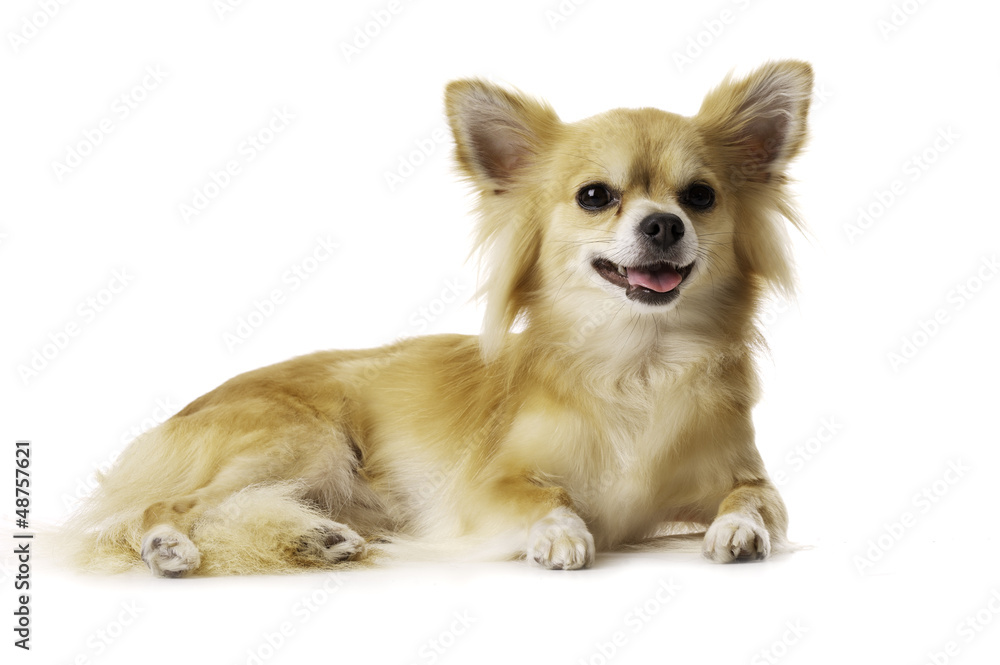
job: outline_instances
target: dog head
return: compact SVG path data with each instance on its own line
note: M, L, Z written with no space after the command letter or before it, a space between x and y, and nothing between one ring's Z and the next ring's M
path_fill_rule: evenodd
M706 97L699 113L689 118L654 109L618 109L575 123L563 123L546 103L480 80L459 80L448 85L445 102L455 139L457 163L479 192L479 244L486 252L488 271L483 290L488 302L483 341L485 354L493 353L519 317L536 323L542 312L565 322L605 301L628 320L678 321L685 312L714 314L722 321L734 306L747 313L764 287L790 290L792 279L783 218L796 220L784 189L786 166L803 145L812 81L811 68L803 62L787 61L768 64L741 80L729 78Z

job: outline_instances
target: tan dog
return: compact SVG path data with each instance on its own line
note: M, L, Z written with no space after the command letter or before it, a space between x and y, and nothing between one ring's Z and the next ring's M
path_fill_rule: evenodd
M759 389L752 356L762 342L754 324L759 302L769 288L791 288L785 220L796 221L786 190L785 167L803 145L813 75L807 63L788 61L767 64L742 81L729 79L707 96L697 116L684 117L653 109L617 110L567 125L544 103L482 81L465 79L448 85L446 103L460 167L478 191L478 241L488 269L483 288L488 308L482 337L450 335L408 339L377 350L319 352L241 375L196 400L130 447L73 524L84 566L117 570L143 561L158 576L285 571L304 566L326 566L361 555L367 541L401 539L449 551L483 548L505 558L523 556L547 568L575 569L591 565L596 552L647 539L669 522L708 524L703 552L716 561L765 557L785 539L786 511L756 451L751 413Z

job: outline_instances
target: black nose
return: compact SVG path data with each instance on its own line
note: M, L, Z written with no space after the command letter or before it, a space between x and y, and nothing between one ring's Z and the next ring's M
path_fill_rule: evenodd
M649 215L642 220L639 225L640 232L659 247L665 249L681 239L684 234L684 223L678 216L670 213L655 213Z

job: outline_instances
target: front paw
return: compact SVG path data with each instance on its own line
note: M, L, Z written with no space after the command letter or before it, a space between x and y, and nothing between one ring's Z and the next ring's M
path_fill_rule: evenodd
M713 522L706 533L703 544L703 554L708 558L721 563L727 563L735 560L764 559L768 557L771 549L769 533L759 518L735 512L718 516Z
M561 569L570 570L588 567L593 563L595 552L594 540L582 519L569 509L562 507L553 510L545 517L534 524L529 532L527 558L548 569Z

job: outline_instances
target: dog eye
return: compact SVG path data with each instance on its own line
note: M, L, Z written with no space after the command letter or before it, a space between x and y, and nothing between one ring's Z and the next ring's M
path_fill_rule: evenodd
M704 210L709 208L715 203L715 193L713 189L707 185L703 184L694 184L686 190L682 196L682 202L691 207Z
M579 206L586 210L599 210L608 206L616 202L616 197L607 186L600 184L593 184L581 188L577 194L576 200Z

